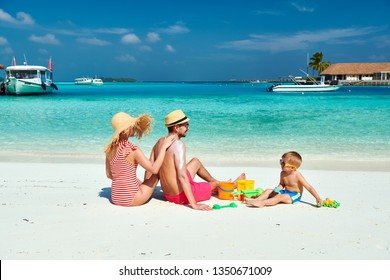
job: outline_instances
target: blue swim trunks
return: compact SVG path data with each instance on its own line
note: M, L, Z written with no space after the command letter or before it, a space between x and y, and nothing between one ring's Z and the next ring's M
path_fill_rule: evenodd
M292 205L293 204L300 201L301 199L301 194L298 192L292 192L285 190L280 190L279 194L287 194L291 197L292 201Z

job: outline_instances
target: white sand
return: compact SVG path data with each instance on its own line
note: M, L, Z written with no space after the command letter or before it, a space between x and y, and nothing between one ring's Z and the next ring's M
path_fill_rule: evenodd
M108 200L110 181L104 177L105 171L103 164L79 163L16 163L0 162L0 206L0 259L5 260L188 260L375 260L390 260L390 205L389 200L390 172L313 170L300 170L323 198L330 197L342 203L338 209L314 207L314 198L306 191L303 196L303 202L295 205L280 205L261 209L248 207L237 201L238 208L217 210L206 212L192 210L187 207L166 202L158 188L150 202L143 206L130 208L114 206ZM256 180L256 187L273 187L277 184L280 170L276 168L234 167L209 167L211 173L218 179L234 178L244 170L248 178ZM207 204L229 204L213 197Z

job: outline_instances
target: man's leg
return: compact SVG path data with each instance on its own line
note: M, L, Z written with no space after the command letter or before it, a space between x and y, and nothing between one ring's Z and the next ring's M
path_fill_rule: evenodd
M216 179L211 176L211 175L206 169L203 165L198 158L194 158L190 160L190 161L187 165L187 169L190 173L193 179L194 178L196 174L197 175L204 180L208 182L218 181Z
M187 165L187 169L190 173L193 179L194 178L196 174L197 175L201 178L207 182L209 182L213 191L216 190L219 184L219 181L214 178L203 165L198 158L194 158L190 160L190 161ZM234 182L234 184L236 180L246 179L246 175L245 173L241 173L236 179Z

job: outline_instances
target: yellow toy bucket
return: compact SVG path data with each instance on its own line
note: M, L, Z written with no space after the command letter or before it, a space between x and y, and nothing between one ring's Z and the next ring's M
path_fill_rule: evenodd
M228 200L233 199L234 183L232 182L220 182L218 188L218 198L222 200Z
M253 190L255 185L255 180L238 180L236 181L237 187L237 191L240 192L243 190Z

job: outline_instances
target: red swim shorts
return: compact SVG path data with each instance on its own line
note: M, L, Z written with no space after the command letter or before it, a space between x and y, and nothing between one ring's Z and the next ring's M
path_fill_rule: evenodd
M211 187L210 183L206 182L194 182L192 177L189 171L187 169L187 174L194 197L197 203L198 202L208 200L211 198ZM189 204L189 202L183 190L182 192L177 195L172 195L164 194L164 195L168 201L178 204Z

